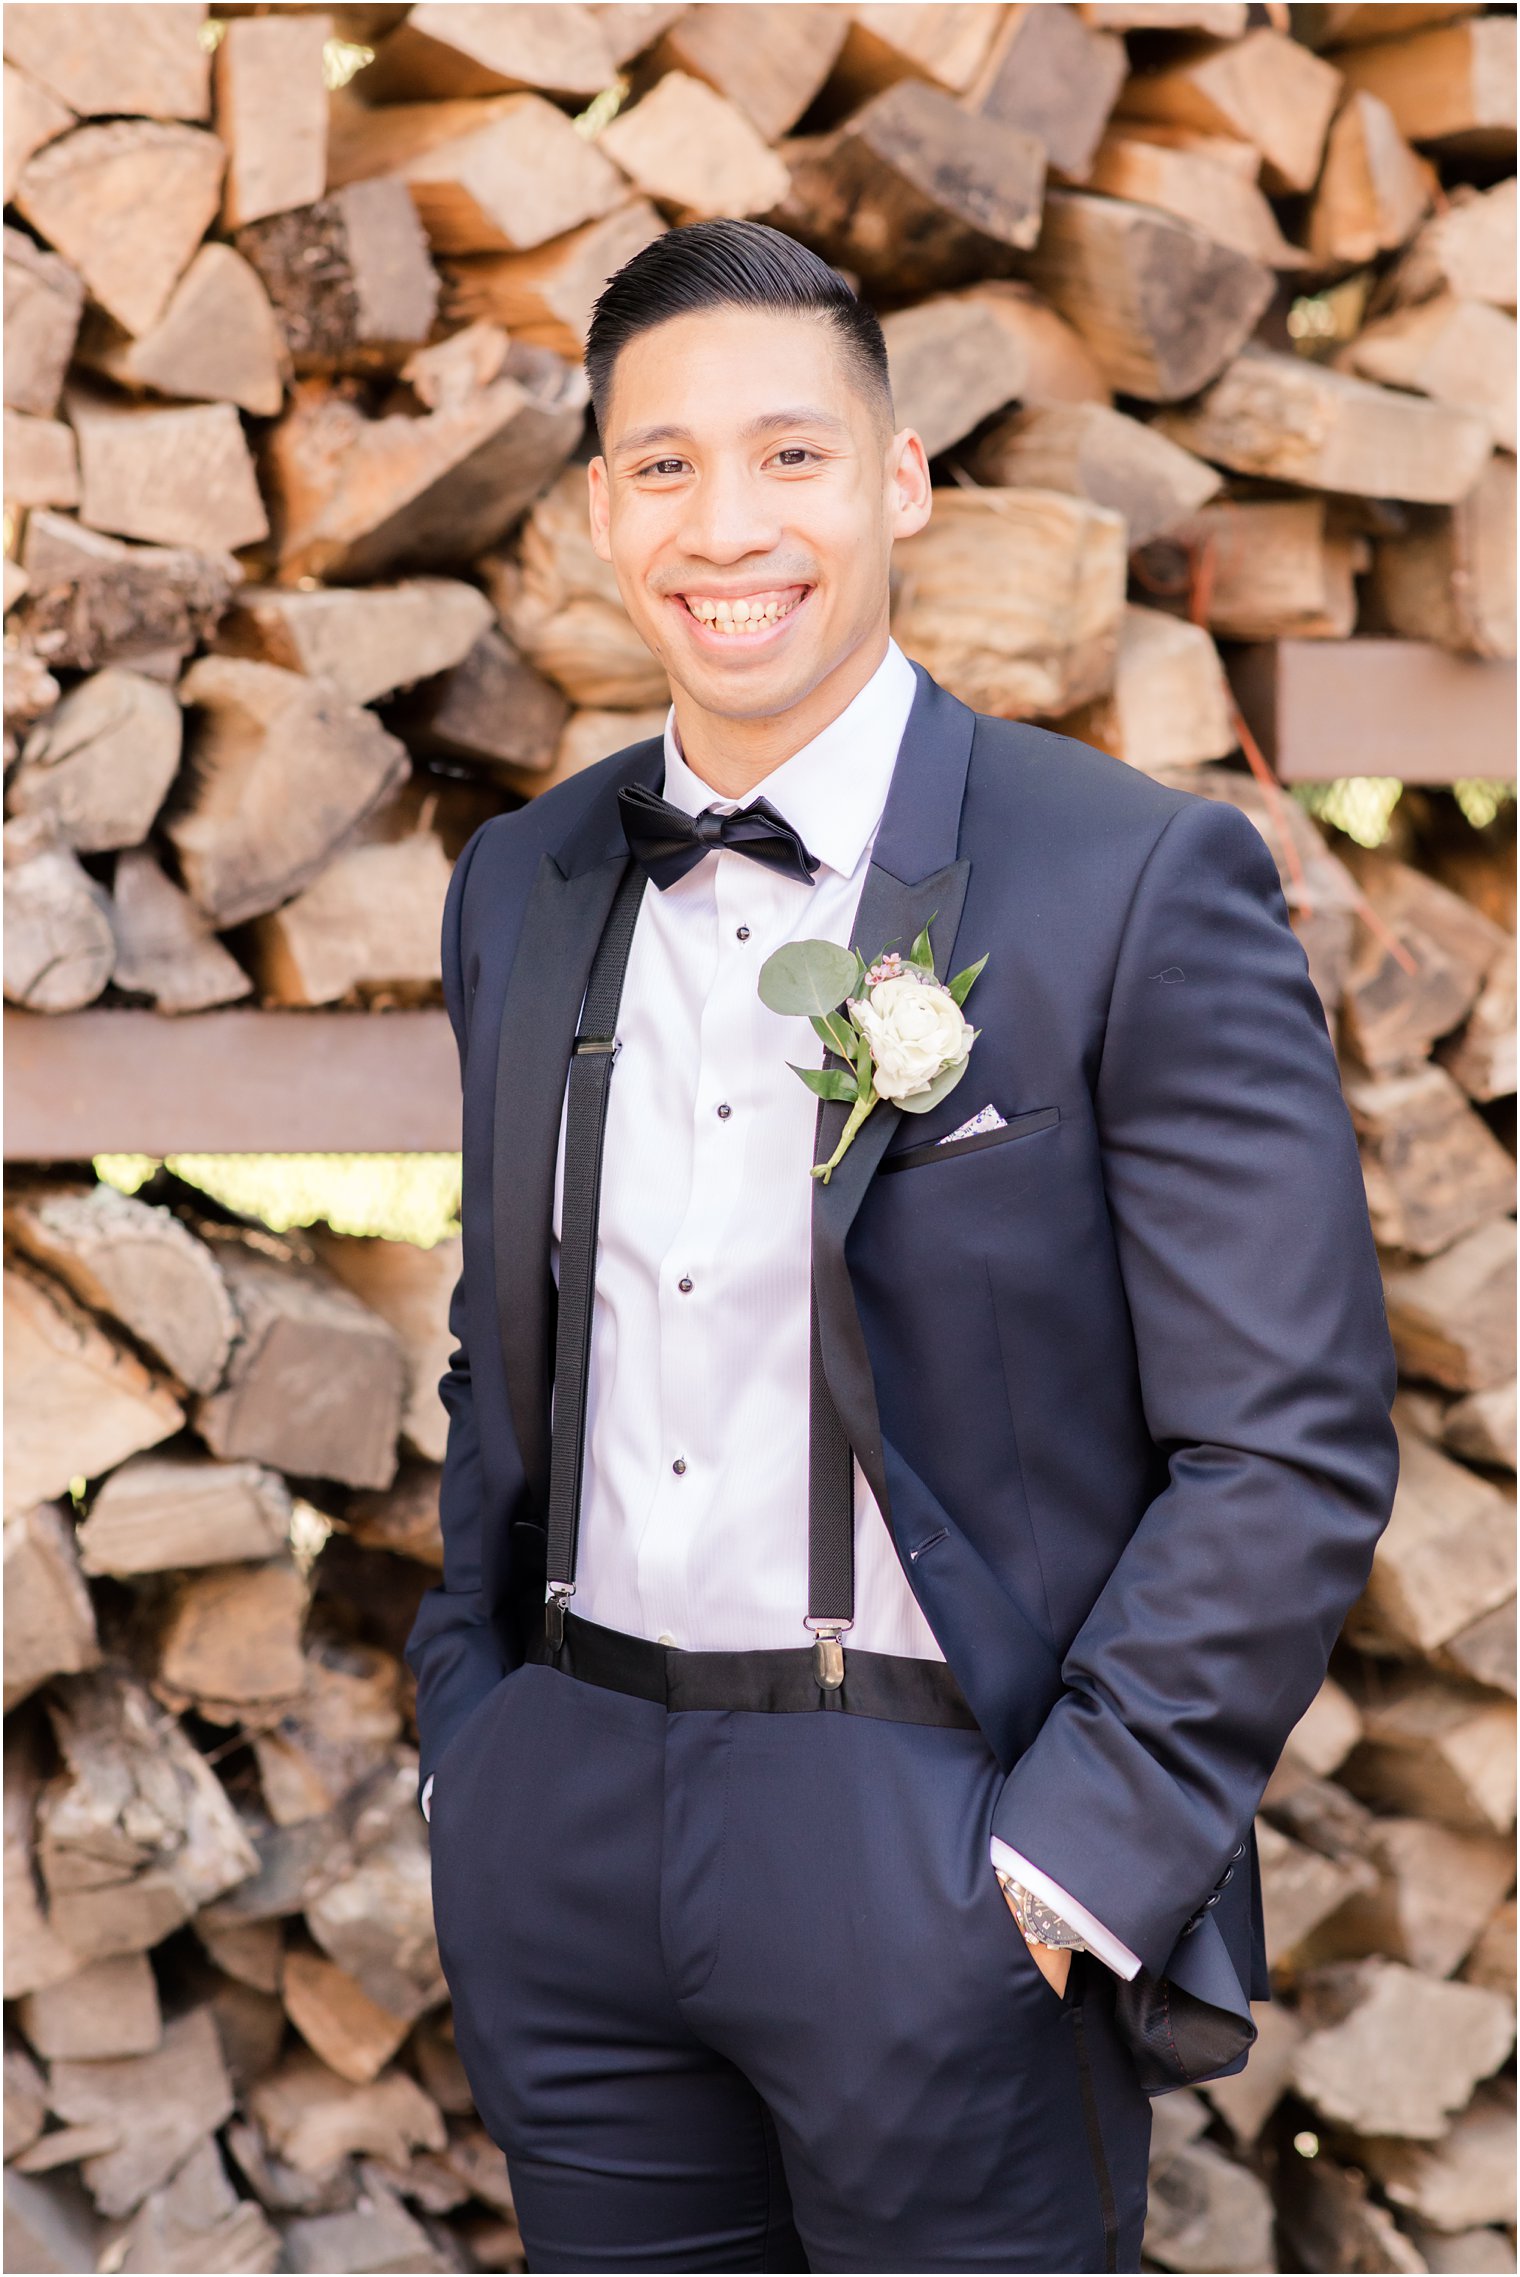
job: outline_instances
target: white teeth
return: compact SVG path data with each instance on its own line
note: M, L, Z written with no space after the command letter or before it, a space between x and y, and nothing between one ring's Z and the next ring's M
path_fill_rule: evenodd
M783 601L759 601L741 597L734 600L687 596L687 604L693 614L712 628L733 631L761 624L773 624L793 610L801 596Z

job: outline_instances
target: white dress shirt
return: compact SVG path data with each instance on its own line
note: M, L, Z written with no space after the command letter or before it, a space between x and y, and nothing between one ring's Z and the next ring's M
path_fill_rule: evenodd
M681 1648L728 1650L806 1646L810 1231L816 1098L788 1064L822 1067L825 1048L804 1017L775 1014L757 995L759 967L783 942L816 937L847 944L917 680L901 648L892 640L878 668L842 713L756 786L820 860L810 886L729 849L710 850L669 887L645 886L616 1022L620 1048L609 1092L590 1354L575 1610L593 1622ZM909 1585L859 1461L853 1463L856 1596L848 1647L941 1661L944 1657ZM1119 1974L1133 1975L1139 1960L1030 1861L994 1838L993 1859L1057 1909ZM720 797L684 760L672 706L666 716L663 797L690 814L751 803ZM566 1130L562 1111L554 1194L552 1260L557 1278Z

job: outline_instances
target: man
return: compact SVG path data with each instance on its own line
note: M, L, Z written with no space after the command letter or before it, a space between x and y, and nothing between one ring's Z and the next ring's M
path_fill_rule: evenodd
M1151 2109L1114 2004L1141 1966L1229 2018L1268 1996L1252 1812L1366 1574L1394 1492L1393 1363L1355 1150L1324 1019L1262 839L1236 809L1162 786L1072 738L975 714L903 656L888 634L890 549L932 511L923 443L895 422L879 326L835 271L763 225L721 221L667 234L607 283L587 351L601 453L588 466L592 540L675 693L663 736L631 746L473 835L456 865L443 926L444 987L463 1065L463 1273L451 1309L443 1584L424 1600L411 1641L440 1943L471 2091L506 2157L533 2270L1132 2270L1139 2267ZM964 1006L975 1035L956 1087L872 1104L825 1182L848 1113L794 1071L849 1073L807 1018L762 1000L760 971L784 944L820 940L911 960L925 928L939 982L984 959Z

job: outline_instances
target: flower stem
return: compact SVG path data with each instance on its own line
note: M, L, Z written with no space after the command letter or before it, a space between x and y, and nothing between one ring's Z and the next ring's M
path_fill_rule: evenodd
M828 1183L833 1170L838 1164L855 1135L876 1102L877 1094L873 1084L868 1084L864 1090L858 1093L840 1137L837 1147L827 1163L813 1166L812 1175Z

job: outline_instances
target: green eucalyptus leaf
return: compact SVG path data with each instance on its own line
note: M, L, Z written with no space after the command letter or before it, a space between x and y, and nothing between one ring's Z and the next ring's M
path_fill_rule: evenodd
M854 984L856 964L854 952L835 943L822 939L787 943L766 958L757 977L760 998L771 1010L784 1015L810 1017L826 1013L839 1006Z
M907 961L932 972L933 968L933 957L929 939L929 931L927 923L915 939Z
M949 992L958 1006L962 1004L971 986L987 962L989 953L985 953L981 958L955 976L946 984Z
M809 1068L788 1063L812 1092L825 1100L852 1102L857 1098L858 1086L856 1075L842 1070Z
M846 1060L853 1060L855 1032L850 1022L837 1012L813 1016L811 1024L815 1031L830 1049Z
M969 1057L936 1077L926 1090L895 1102L906 1112L917 1114L926 1112L950 1093L960 1081L969 1065Z

